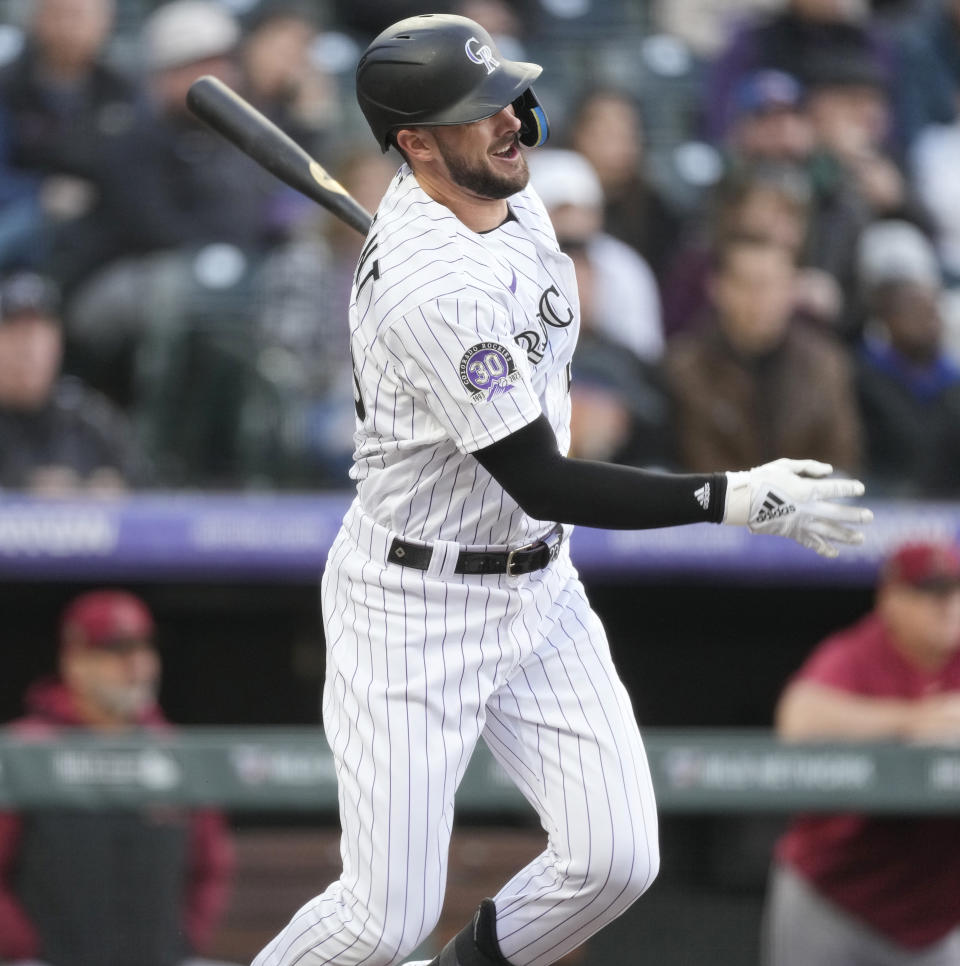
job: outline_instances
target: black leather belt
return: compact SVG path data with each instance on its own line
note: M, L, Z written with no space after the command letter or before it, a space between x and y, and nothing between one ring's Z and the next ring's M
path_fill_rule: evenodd
M460 551L454 573L471 575L504 574L515 576L532 572L544 568L558 555L563 539L563 529L558 523L546 536L535 542L509 551ZM433 552L433 545L405 541L398 537L392 541L388 555L389 562L423 571L428 570Z

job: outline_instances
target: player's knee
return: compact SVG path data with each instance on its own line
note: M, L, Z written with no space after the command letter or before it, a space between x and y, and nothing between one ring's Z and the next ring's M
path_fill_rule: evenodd
M618 890L622 888L624 898L632 901L640 897L652 884L659 872L660 864L659 849L656 844L643 841L632 852L628 850L617 855L612 864L610 876L613 884Z
M596 854L592 857L586 872L585 891L595 894L615 895L624 902L631 902L638 898L651 886L659 871L660 859L658 843L640 837L632 848L624 848L622 842L598 860Z

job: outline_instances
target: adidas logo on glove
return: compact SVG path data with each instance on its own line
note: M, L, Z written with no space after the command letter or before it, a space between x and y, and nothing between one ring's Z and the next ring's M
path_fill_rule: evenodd
M788 503L780 498L772 491L768 491L760 509L754 518L751 522L755 524L763 523L796 512L796 506Z

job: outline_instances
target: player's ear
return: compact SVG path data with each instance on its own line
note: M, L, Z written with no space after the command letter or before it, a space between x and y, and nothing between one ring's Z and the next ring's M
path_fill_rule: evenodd
M394 136L397 146L405 157L409 160L424 162L435 160L438 155L434 139L422 128L402 128L396 132Z

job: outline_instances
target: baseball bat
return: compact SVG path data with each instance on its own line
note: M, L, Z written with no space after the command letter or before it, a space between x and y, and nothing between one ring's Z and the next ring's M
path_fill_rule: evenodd
M371 214L350 195L323 167L276 125L224 83L211 75L204 75L192 83L185 100L192 113L279 179L327 209L363 235L367 235L372 219Z

